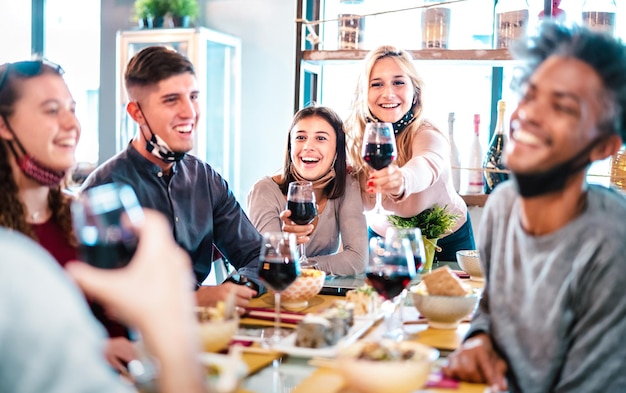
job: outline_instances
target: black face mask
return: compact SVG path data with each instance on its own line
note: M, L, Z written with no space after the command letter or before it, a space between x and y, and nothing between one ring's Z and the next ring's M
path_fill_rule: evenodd
M162 139L152 132L146 117L141 108L138 102L137 103L138 107L143 116L146 123L146 126L151 135L151 138L146 138L146 150L151 153L156 157L159 158L166 163L169 163L181 161L185 156L187 152L176 152L172 151L166 143Z
M542 172L526 174L512 172L512 178L516 185L517 190L520 195L525 198L530 198L544 195L555 192L562 191L565 187L567 181L572 175L577 173L592 163L588 156L589 152L604 138L600 137L594 141L573 157L562 163L558 164L551 168Z

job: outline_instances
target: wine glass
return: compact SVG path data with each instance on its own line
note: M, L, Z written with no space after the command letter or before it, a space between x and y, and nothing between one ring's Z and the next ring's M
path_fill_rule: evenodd
M139 224L143 219L143 211L131 186L115 183L109 183L86 190L73 201L71 207L73 226L78 242L79 255L82 260L98 268L111 269L123 267L127 265L135 252L138 240L131 228L131 224ZM127 220L126 225L123 220Z
M382 122L376 123L371 122L366 124L363 140L362 149L362 157L369 166L376 170L380 170L390 165L397 155L397 151L395 137L391 123ZM382 205L382 195L378 190L376 196L376 203L373 209L369 211L364 211L365 214L370 214L391 215L394 213L384 209Z
M311 223L318 214L315 195L311 181L294 181L289 184L287 196L287 209L291 211L290 219L298 225L306 225ZM306 246L303 242L300 246L300 263L302 267L309 267L309 262L306 256Z
M263 234L263 241L260 251L259 276L269 288L274 291L275 314L275 325L271 340L276 344L286 333L280 329L280 294L294 282L300 273L299 254L295 235L291 233L281 232L267 232Z
M370 239L370 250L368 266L366 268L366 276L370 284L385 300L383 307L385 311L385 321L386 331L383 336L398 340L402 339L406 336L401 326L393 326L393 315L397 307L399 296L416 275L415 266L412 255L409 240L405 238L384 239L377 237Z
M386 232L386 236L385 237L387 241L397 241L400 239L407 239L409 242L415 268L416 275L423 270L424 262L426 257L421 230L418 228L401 228L389 227ZM405 287L399 296L399 302L401 306L398 309L397 316L400 326L403 326L403 305L405 304L407 295L407 290Z

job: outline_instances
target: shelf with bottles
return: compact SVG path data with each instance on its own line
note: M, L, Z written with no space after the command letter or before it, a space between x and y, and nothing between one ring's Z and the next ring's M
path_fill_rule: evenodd
M512 59L508 49L419 49L417 50L408 50L415 60L459 63L468 62L483 62L487 65L494 66L504 65L506 63L510 63ZM302 53L302 60L316 64L332 64L333 61L358 61L363 59L369 50L356 50L344 49L342 50L304 50Z

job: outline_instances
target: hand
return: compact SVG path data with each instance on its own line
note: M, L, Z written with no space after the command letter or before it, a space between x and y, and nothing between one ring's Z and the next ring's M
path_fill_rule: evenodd
M486 333L480 333L464 342L461 347L448 356L448 364L444 366L442 370L445 376L449 378L453 378L476 383L485 383L490 386L492 392L503 392L508 390L505 374L507 370L507 366L505 362L496 352L493 347L491 339Z
M298 245L306 243L309 241L309 235L313 232L314 228L314 224L299 225L290 220L291 212L290 210L284 210L280 215L282 222L282 231L295 234Z
M189 256L174 242L169 225L161 214L146 209L144 224L139 228L134 228L140 240L134 257L129 265L121 269L104 270L96 268L84 263L74 262L68 263L66 270L74 279L86 295L103 305L107 311L115 315L128 324L139 328L148 327L159 321L166 322L174 317L186 318L194 315L192 289L195 281L192 274Z
M134 346L126 337L116 337L107 340L105 350L105 357L107 361L115 370L124 375L128 375L127 364L132 360L137 358L137 354Z
M199 306L215 306L218 301L225 301L231 291L235 291L235 305L243 310L243 308L247 307L251 298L258 293L254 290L243 285L239 285L231 282L227 282L216 286L200 286L196 292L196 299Z
M367 192L372 193L380 192L385 194L389 194L399 196L404 192L404 177L398 166L393 163L388 166L380 170L370 170L370 174L367 181Z

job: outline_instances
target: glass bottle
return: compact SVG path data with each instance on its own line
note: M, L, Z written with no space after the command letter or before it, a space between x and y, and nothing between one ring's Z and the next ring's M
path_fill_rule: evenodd
M474 137L470 152L468 184L467 194L482 194L484 185L482 166L482 161L483 153L479 138L480 120L480 114L474 114Z
M437 49L447 49L449 45L451 10L448 6L440 5L440 6L425 8L422 11L421 25L422 31L422 49L428 49L434 48ZM425 0L425 5L432 3L441 3L441 0Z
M460 191L460 169L459 151L454 139L453 129L453 125L455 118L454 112L450 112L448 116L448 129L450 146L450 150L451 172L454 188L458 194Z
M505 142L504 125L504 116L506 108L506 102L503 100L499 100L497 104L497 109L498 113L496 126L485 157L483 163L485 181L484 186L484 194L490 194L497 185L508 179L508 174L499 171L503 171L506 169L504 165L502 156Z
M365 22L365 17L361 15L363 0L340 0L338 20L338 49L349 49L347 50L363 49Z
M615 32L616 12L617 9L615 0L585 0L582 7L582 19L583 23L593 30L607 33L614 36Z
M529 9L527 0L498 0L495 6L494 27L494 48L498 49L510 47L511 43L525 35L529 19Z
M621 189L626 191L626 146L623 145L621 148L612 159L611 164L611 174L610 179L612 184Z

